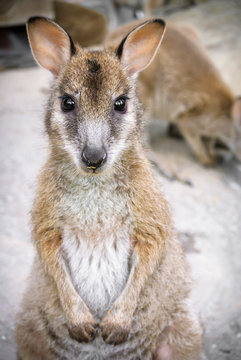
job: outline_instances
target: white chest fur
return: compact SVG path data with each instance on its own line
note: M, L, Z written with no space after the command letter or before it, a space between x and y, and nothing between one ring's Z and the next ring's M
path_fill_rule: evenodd
M61 214L63 210L66 215L63 224L63 249L65 260L70 272L73 283L77 291L90 309L93 315L97 318L102 318L111 305L120 294L127 280L129 272L129 261L131 236L133 225L128 206L128 197L125 191L120 191L113 182L101 183L96 182L89 184L83 181L79 189L77 194L73 192L65 196L61 204Z

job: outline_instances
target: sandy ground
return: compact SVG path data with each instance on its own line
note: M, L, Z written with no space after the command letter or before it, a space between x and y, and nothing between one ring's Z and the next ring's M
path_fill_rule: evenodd
M194 307L199 314L205 330L204 340L206 355L209 360L241 360L241 225L240 221L241 209L241 164L233 160L216 169L206 169L197 164L183 141L162 137L154 145L162 163L170 170L178 172L180 176L191 181L192 187L178 182L171 182L161 176L162 187L171 205L174 220L181 240L185 248L194 281L193 292ZM1 100L0 117L0 249L0 360L15 360L15 347L13 335L14 327L14 315L19 305L33 258L33 250L30 233L30 212L35 190L37 173L46 156L46 139L43 126L44 108L47 97L49 77L46 71L38 68L32 68L23 70L14 70L0 73L0 96ZM217 58L218 66L225 70L225 77L236 93L241 93L240 70L236 62L240 60L240 48L234 47L234 53L230 51L230 44L219 42L219 46L224 47L222 52L218 46L210 49L210 53ZM234 19L229 25L232 36ZM232 63L232 56L239 51L239 57L235 56ZM231 64L229 68L224 67L228 60ZM234 7L234 17L239 11ZM208 14L204 19L208 23ZM208 38L203 32L204 40ZM223 54L220 58L217 53ZM180 17L185 17L183 12Z

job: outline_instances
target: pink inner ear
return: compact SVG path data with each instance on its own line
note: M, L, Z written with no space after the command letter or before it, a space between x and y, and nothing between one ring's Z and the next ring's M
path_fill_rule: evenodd
M145 68L149 62L150 56L146 49L144 41L143 40L136 44L134 43L129 45L127 49L125 55L127 60L126 62L127 68L130 74L137 72Z
M165 27L156 22L149 22L139 27L129 34L124 44L123 49L121 60L123 64L127 69L130 75L143 70L149 65L156 53L159 47Z
M45 68L50 71L56 76L59 72L61 67L65 65L69 59L71 55L71 50L70 41L68 36L63 29L56 24L50 21L46 20L38 20L33 23L30 23L28 28L29 40L31 45L32 51L38 63Z

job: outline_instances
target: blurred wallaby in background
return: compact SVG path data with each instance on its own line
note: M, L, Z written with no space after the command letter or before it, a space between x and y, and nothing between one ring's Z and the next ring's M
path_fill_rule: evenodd
M241 161L241 98L236 99L230 89L223 80L221 75L212 62L206 50L197 34L191 27L168 22L162 45L151 65L140 74L138 79L139 85L139 94L148 116L156 117L177 125L184 138L201 164L208 166L216 165L217 155L215 149L215 141L219 140L227 146L237 158ZM108 35L104 45L115 47L123 37L141 22L140 21L121 26ZM208 140L203 142L204 138Z

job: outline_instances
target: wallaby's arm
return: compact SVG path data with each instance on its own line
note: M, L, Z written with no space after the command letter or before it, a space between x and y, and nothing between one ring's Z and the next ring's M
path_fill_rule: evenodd
M132 265L128 281L121 295L112 306L100 325L102 329L102 336L107 343L117 344L123 341L125 341L129 333L134 312L135 312L140 294L145 282L152 273L161 259L163 252L163 243L159 232L159 238L150 240L151 237L158 235L143 232L138 230L135 235L134 239L135 245L132 257ZM143 227L145 227L145 222L151 220L146 218L143 222Z
M61 305L65 314L69 331L71 335L79 341L89 341L95 333L95 321L87 306L76 291L73 285L70 277L67 271L65 262L61 252L61 247L62 235L56 223L56 210L54 207L57 203L58 193L53 191L53 186L51 190L47 179L43 179L42 183L39 190L39 195L36 199L34 209L32 214L34 229L33 228L34 239L40 258L44 265L48 273L52 278L56 284Z
M146 281L153 272L162 259L165 244L165 240L169 235L171 228L169 211L165 201L155 189L149 167L145 160L134 157L131 162L133 174L131 181L133 212L136 219L136 230L133 237L133 247L132 262L128 281L121 295L116 301L101 323L103 337L107 343L118 343L124 341L128 335L132 320L141 291ZM150 185L147 190L146 185L147 178Z

